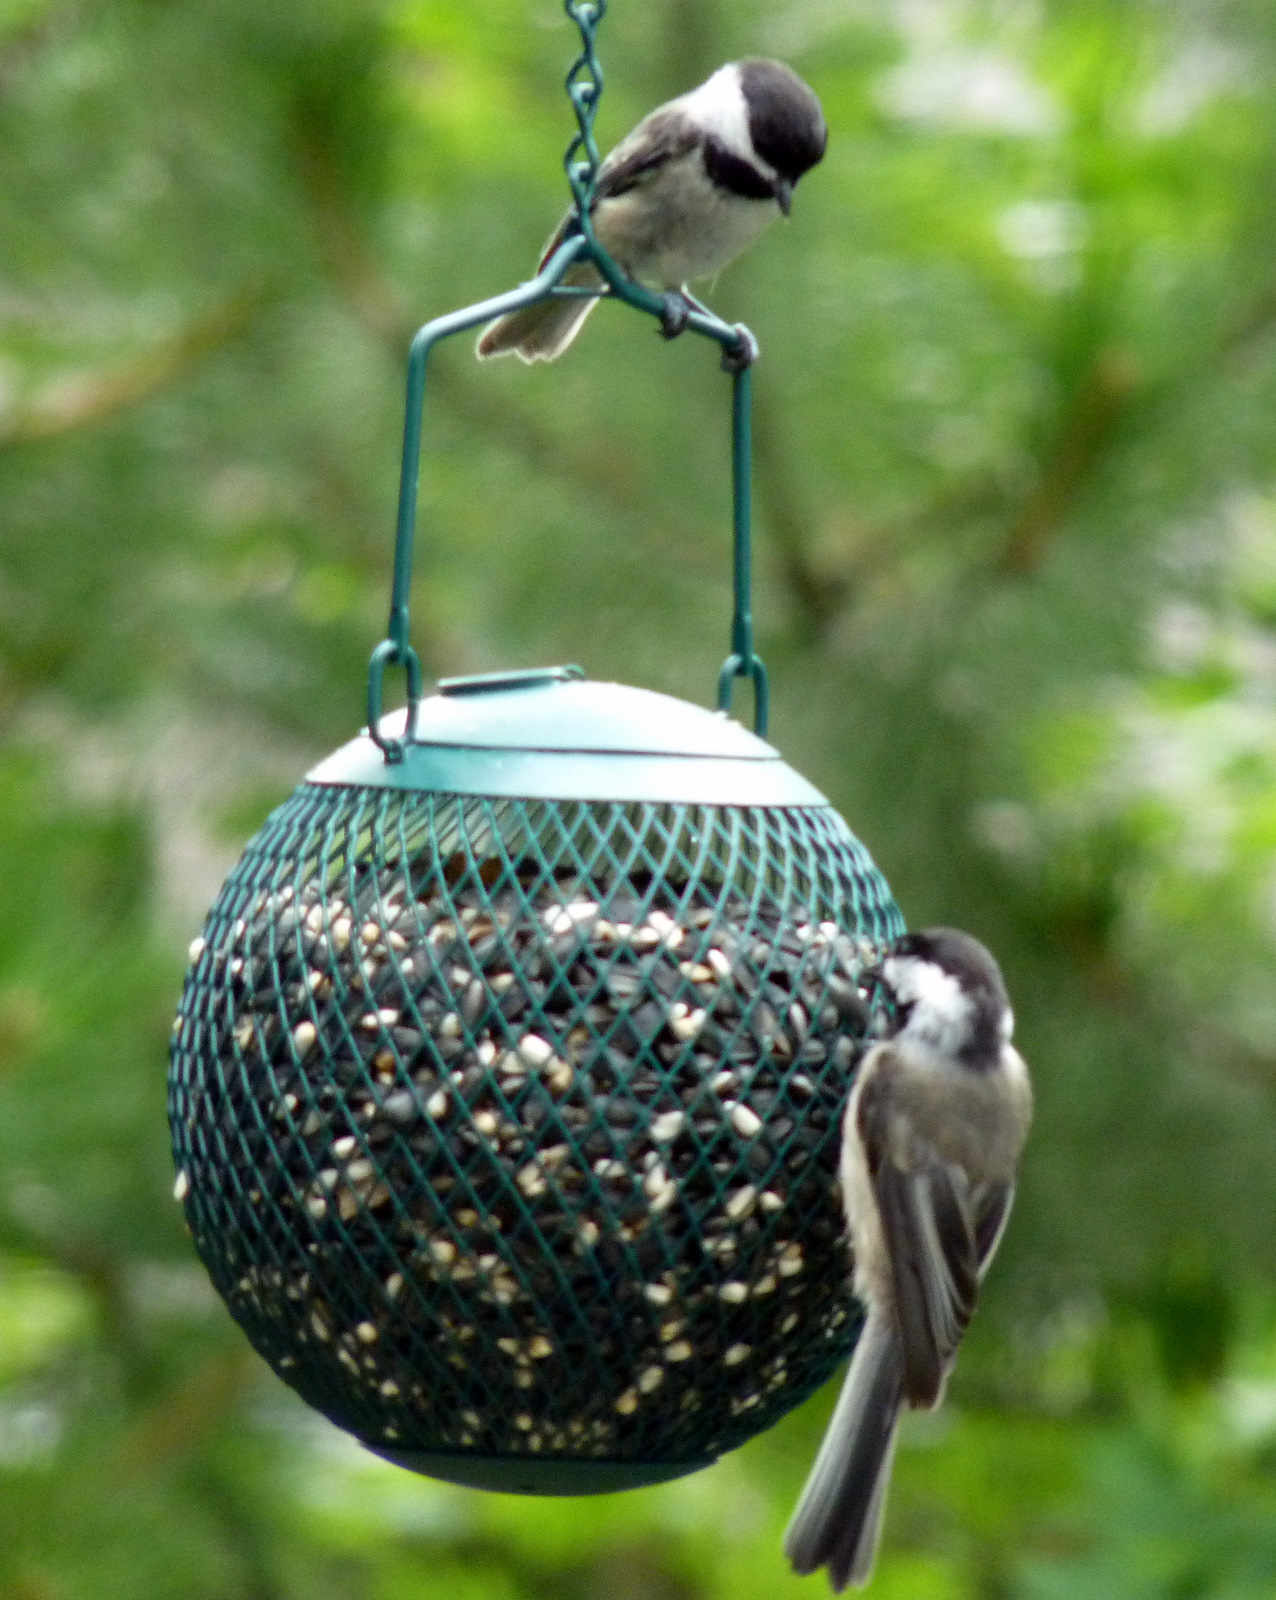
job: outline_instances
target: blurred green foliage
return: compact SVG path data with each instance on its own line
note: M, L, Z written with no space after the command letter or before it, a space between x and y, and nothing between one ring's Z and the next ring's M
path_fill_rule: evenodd
M909 920L966 925L1002 956L1040 1098L1018 1209L944 1412L907 1426L874 1594L894 1600L1259 1600L1276 1592L1276 272L1276 12L1261 0L769 0L614 0L603 33L602 142L733 54L781 54L820 91L834 136L792 217L710 291L715 307L758 332L759 634L775 680L774 738L843 810L886 870ZM576 44L555 0L174 0L2 0L0 26L0 1600L728 1600L821 1593L784 1571L779 1538L827 1412L828 1395L698 1478L605 1501L532 1502L470 1494L397 1473L315 1421L264 1371L206 1285L173 1207L163 1100L166 1038L187 939L244 837L314 759L353 733L387 592L406 343L418 322L526 277L560 208L569 113L559 82ZM559 366L479 368L458 340L431 375L416 606L418 647L435 673L577 659L590 671L706 701L727 642L727 389L710 350L607 307Z

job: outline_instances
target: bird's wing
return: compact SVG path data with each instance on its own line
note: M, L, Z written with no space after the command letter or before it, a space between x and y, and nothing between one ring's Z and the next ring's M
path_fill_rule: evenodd
M701 140L696 128L682 112L671 107L663 107L653 112L641 122L608 154L599 167L591 210L601 201L625 194L652 178L672 161L692 152ZM574 231L575 208L567 212L542 253L538 270L542 270L555 252Z
M890 1264L903 1362L903 1393L911 1405L928 1406L937 1403L958 1345L974 1311L981 1272L997 1245L1013 1195L1010 1184L972 1184L964 1171L914 1135L902 1149L893 1134L891 1071L885 1070L865 1082L859 1101L858 1120Z

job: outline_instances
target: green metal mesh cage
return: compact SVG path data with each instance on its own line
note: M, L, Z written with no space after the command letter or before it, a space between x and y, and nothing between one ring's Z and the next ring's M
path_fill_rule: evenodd
M383 1455L423 1471L489 1487L570 1493L652 1481L696 1468L771 1424L828 1378L857 1332L835 1179L838 1123L871 1015L870 965L902 925L880 873L831 807L532 800L307 782L267 821L222 889L195 948L174 1030L169 1098L180 1198L204 1264L255 1348L309 1403Z

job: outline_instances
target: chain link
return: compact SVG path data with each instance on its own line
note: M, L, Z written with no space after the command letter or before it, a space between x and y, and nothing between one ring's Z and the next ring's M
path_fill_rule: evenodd
M564 157L564 167L576 204L583 231L592 243L589 213L600 160L593 132L593 126L604 83L603 73L595 48L596 32L606 13L607 0L565 0L565 11L581 32L582 50L566 75L565 86L577 120L578 130L570 142Z

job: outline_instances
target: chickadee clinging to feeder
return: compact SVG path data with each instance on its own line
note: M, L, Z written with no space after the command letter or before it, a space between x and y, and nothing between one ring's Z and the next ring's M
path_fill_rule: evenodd
M1026 1066L1012 1044L1013 1016L999 968L987 949L964 933L942 928L911 933L899 939L881 965L880 977L897 1012L894 1032L864 1055L845 1114L839 1173L854 1261L854 1289L868 1312L837 1405L785 1538L785 1552L800 1575L826 1567L834 1591L868 1582L875 1558L900 1409L937 1407L1011 1208L1017 1163L1032 1116L1032 1095Z
M664 334L671 338L682 331L694 303L684 285L715 274L737 257L777 216L789 214L794 186L824 155L828 133L819 100L798 75L780 61L749 58L723 66L700 86L652 111L602 162L590 211L596 239L630 277L658 285L665 293ZM481 334L475 350L480 360L513 351L526 362L555 359L567 348L596 302L592 297L549 298L495 320ZM604 281L591 264L573 267L562 280L565 285L602 288ZM539 271L578 226L570 210L542 253Z

